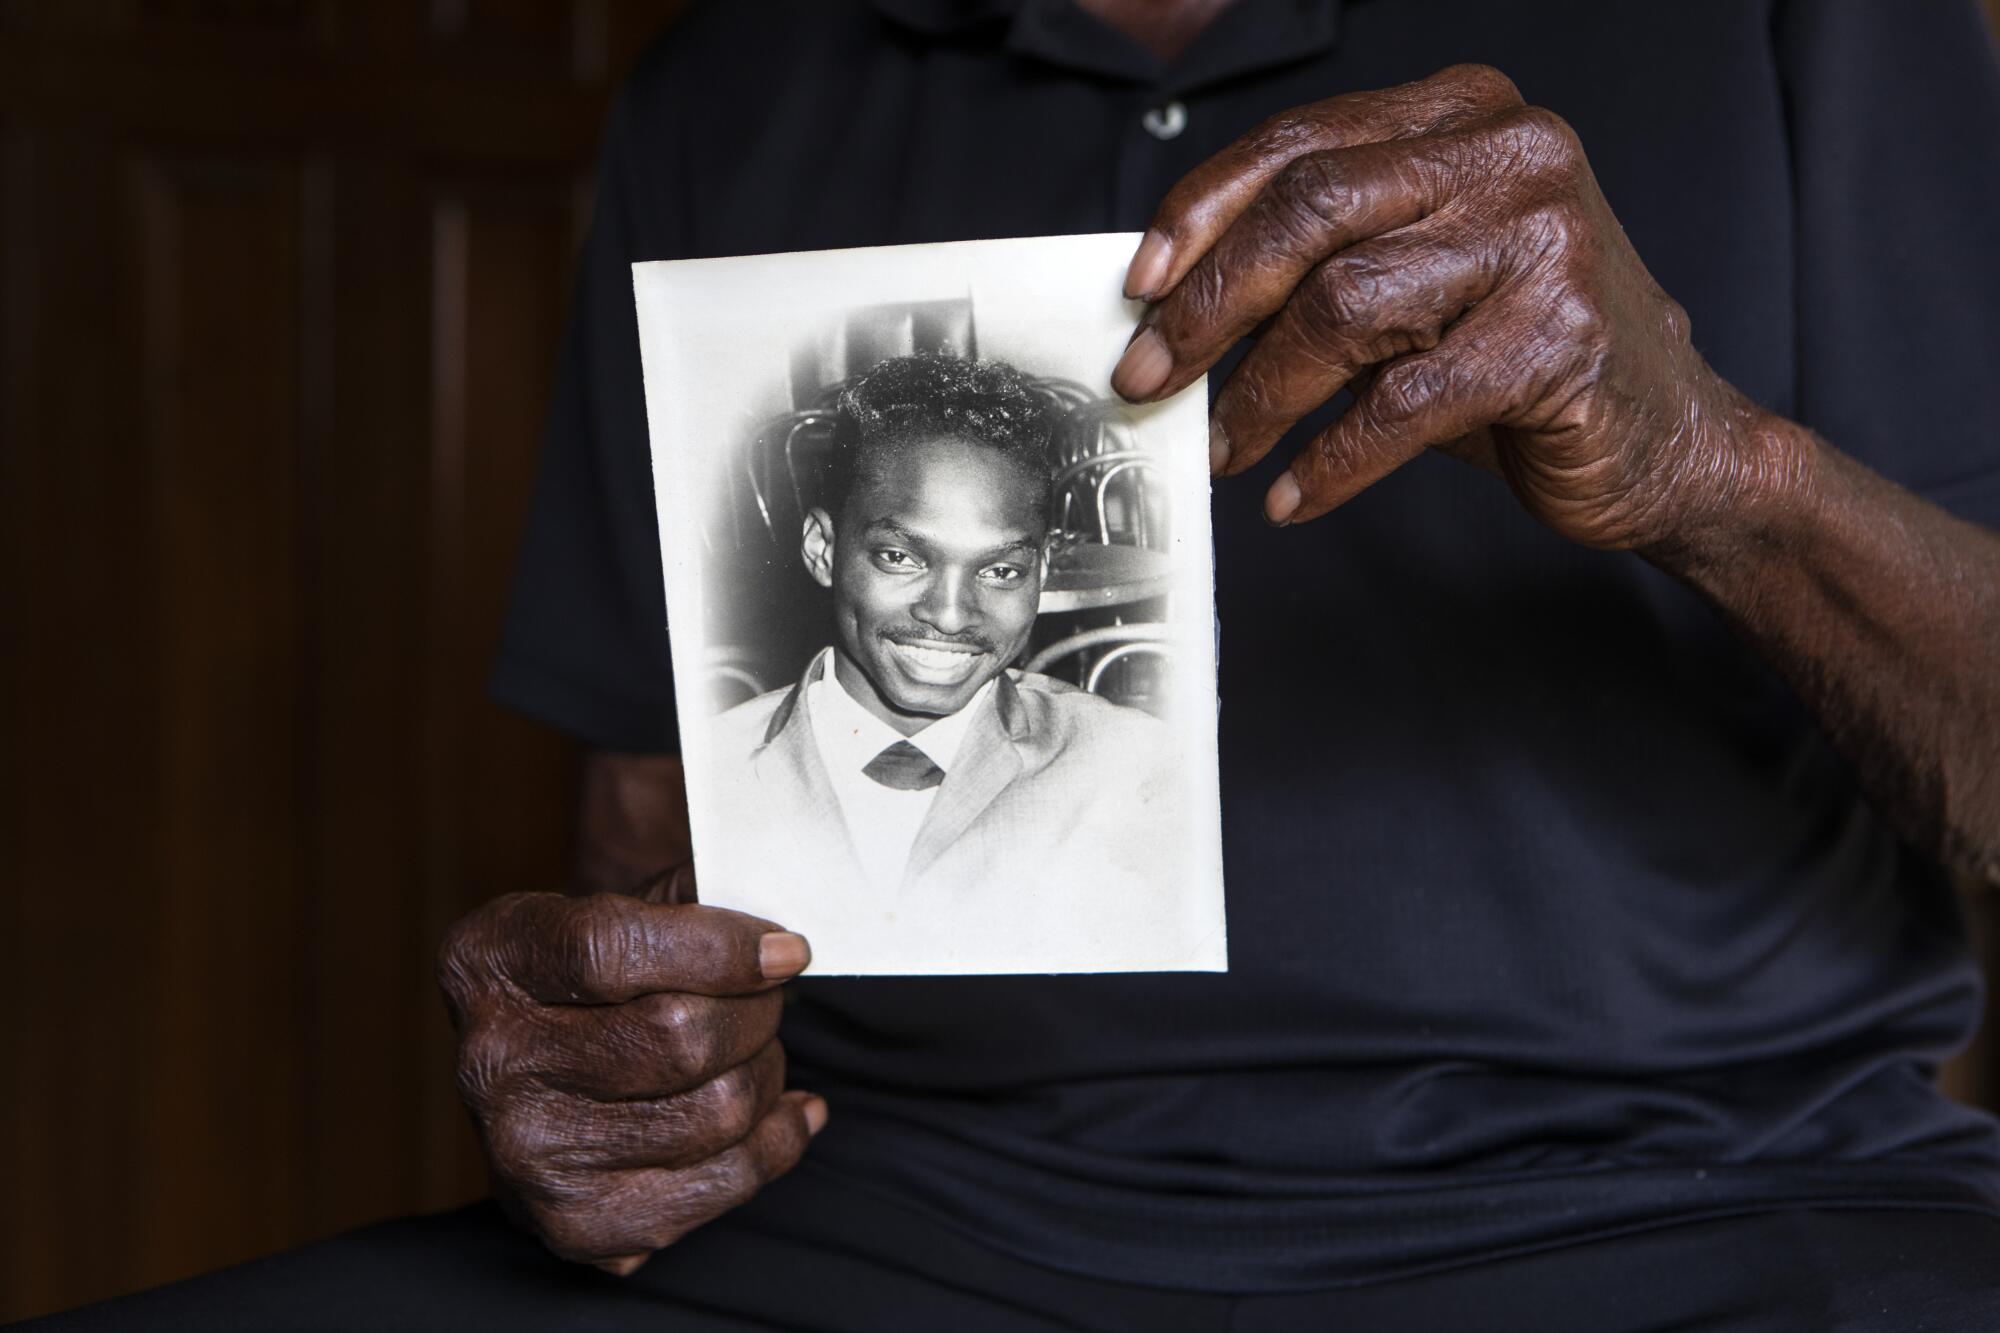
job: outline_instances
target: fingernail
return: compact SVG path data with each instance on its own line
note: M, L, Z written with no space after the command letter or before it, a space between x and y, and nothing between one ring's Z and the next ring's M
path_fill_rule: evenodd
M1265 505L1266 519L1274 526L1285 526L1299 507L1301 496L1300 486L1292 473L1286 471L1275 481L1267 494Z
M615 1276L627 1277L645 1263L650 1256L643 1253L599 1261L596 1266Z
M807 941L799 934L788 932L770 932L761 937L759 949L760 970L765 978L774 980L788 978L803 970L810 961L810 950Z
M814 1097L807 1101L803 1109L804 1118L810 1135L816 1136L824 1126L828 1117L828 1105L822 1098Z
M1166 382L1172 370L1172 358L1163 340L1150 327L1140 330L1127 348L1112 375L1112 387L1126 399L1136 401L1148 398Z
M1149 229L1145 234L1129 266L1124 288L1124 293L1128 299L1152 299L1154 293L1165 280L1171 258L1171 247L1165 235Z
M1224 471L1228 464L1232 452L1229 440L1225 430L1219 421L1210 420L1209 459L1211 474L1218 475Z

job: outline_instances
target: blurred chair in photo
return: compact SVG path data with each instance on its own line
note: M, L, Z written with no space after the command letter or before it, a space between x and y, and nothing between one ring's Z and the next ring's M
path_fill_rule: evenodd
M1171 625L1157 622L1110 623L1074 631L1033 653L1026 661L1025 670L1057 676L1118 703L1161 715L1165 708L1172 662Z
M1157 459L1137 441L1127 408L1115 400L1097 397L1069 381L1046 380L1038 384L1064 409L1051 436L1050 461L1055 480L1050 513L1051 569L1027 669L1054 675L1119 703L1163 714L1170 691L1171 520L1164 477Z

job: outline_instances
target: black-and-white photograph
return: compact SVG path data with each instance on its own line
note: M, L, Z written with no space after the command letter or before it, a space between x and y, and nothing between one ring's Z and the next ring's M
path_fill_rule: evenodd
M1226 969L1216 770L1216 701L1204 383L1153 406L1128 405L1107 387L1138 307L1119 294L1135 236L1094 235L636 264L634 270L680 727L702 901L766 917L810 938L818 974L1073 972Z

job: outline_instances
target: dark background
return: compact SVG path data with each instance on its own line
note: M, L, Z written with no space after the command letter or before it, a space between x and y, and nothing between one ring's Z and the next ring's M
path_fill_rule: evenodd
M588 210L590 163L610 87L683 0L0 0L0 980L0 1319L52 1310L196 1272L395 1213L444 1207L479 1194L483 1175L450 1079L450 1036L429 958L446 923L483 897L558 884L567 858L574 747L486 703L482 684L524 510L574 249ZM1950 1071L1958 1094L1990 1102L1995 1085L1983 1047Z

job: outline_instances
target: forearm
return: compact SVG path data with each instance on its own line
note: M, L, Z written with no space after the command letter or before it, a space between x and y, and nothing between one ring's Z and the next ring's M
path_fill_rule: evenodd
M1745 489L1727 518L1694 526L1672 546L1645 551L1648 558L1693 585L1767 658L1817 715L1833 742L1856 768L1864 791L1906 837L1960 870L2000 883L2000 535L1959 519L1874 474L1795 423L1760 414L1751 421L1763 482Z
M569 893L608 892L646 894L663 874L690 863L692 857L683 768L677 756L630 755L594 749L584 754L580 785L576 834Z

